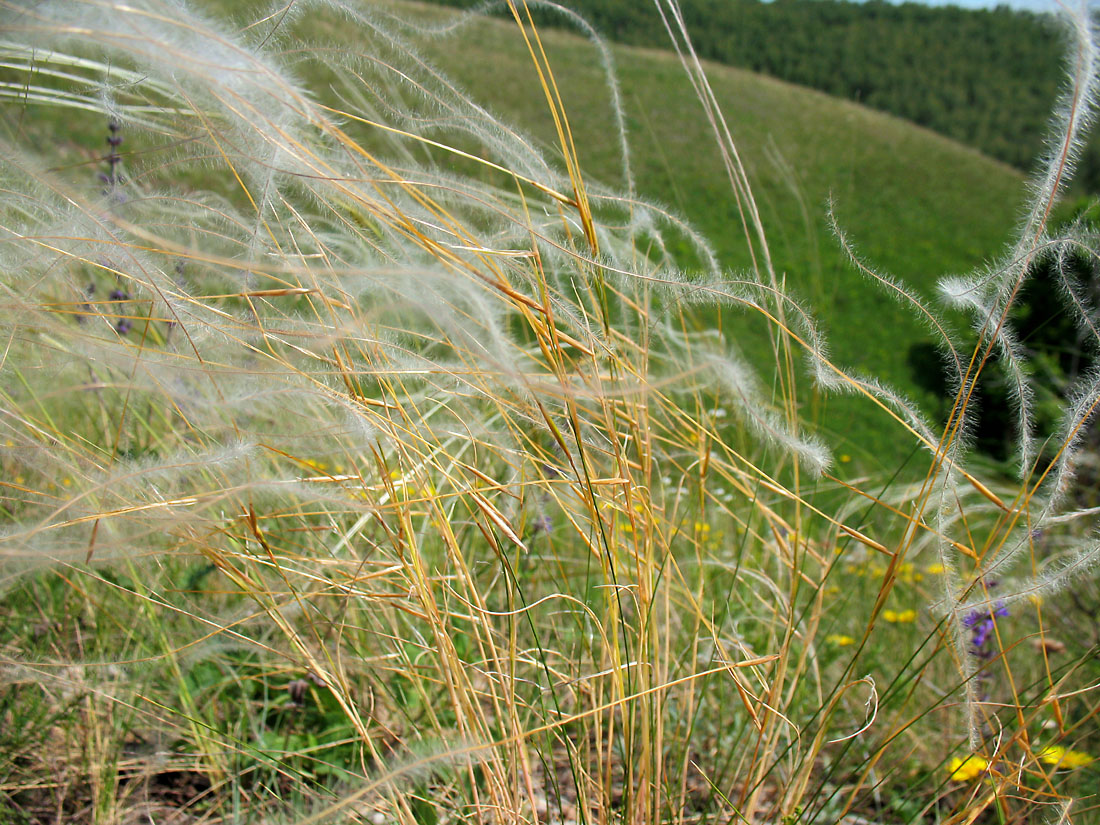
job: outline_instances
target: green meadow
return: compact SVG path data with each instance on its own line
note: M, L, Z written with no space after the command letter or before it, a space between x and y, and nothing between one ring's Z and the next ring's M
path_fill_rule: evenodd
M510 21L408 3L71 2L0 4L0 739L0 822L369 823L900 825L1099 822L1096 584L1096 374L1057 370L1016 333L1027 285L1042 264L1080 353L1097 349L1093 287L1077 264L1100 258L1091 224L1066 225L1064 195L1096 94L1095 48L1085 17L1066 16L1078 49L1046 162L1033 178L902 120L742 70L693 61L682 37L668 50L627 48L536 26L520 3ZM1014 457L997 463L972 448L981 406L971 389L995 370L1017 431ZM935 398L910 363L912 349L936 345L954 397Z
M931 339L918 320L885 289L877 289L851 264L829 226L828 209L831 198L839 225L865 263L910 285L925 300L933 301L938 277L969 271L994 259L1003 249L1022 213L1025 178L1008 166L911 124L816 92L718 64L706 63L707 77L730 126L756 196L777 269L790 291L815 310L840 365L878 376L932 410L934 400L921 394L906 360L911 343ZM613 46L637 192L685 217L709 241L732 278L751 270L752 258L721 156L684 71L672 52ZM547 147L553 144L553 123L543 98L529 93L538 76L510 22L493 19L425 47L430 58L473 95ZM622 189L621 160L606 77L596 49L584 38L547 30L542 37L554 58L553 71L572 123L582 167L593 180ZM844 448L876 471L893 470L911 451L899 432L864 402L846 399L807 400L804 416L822 427L836 445L858 432L861 438ZM726 323L755 364L770 360L767 332L743 314L733 314Z

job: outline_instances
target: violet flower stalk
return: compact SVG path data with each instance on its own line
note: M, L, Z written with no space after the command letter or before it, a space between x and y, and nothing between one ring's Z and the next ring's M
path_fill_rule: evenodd
M1009 612L1003 600L997 600L989 610L973 610L963 618L963 625L970 630L970 653L978 662L977 685L977 693L980 701L986 701L989 697L989 687L990 671L985 665L996 655L995 644L995 629L996 619L1009 616ZM987 584L988 589L996 588L996 582Z

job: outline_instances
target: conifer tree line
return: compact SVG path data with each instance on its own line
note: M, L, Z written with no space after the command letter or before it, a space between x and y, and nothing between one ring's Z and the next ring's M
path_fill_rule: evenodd
M834 0L680 0L680 7L700 57L755 71L852 100L898 116L963 142L1018 168L1029 169L1041 151L1051 106L1064 77L1062 66L1069 47L1051 15L1014 10L1004 6L982 10L890 3L880 0L861 3ZM638 0L563 0L608 39L632 45L665 47L669 40L655 3ZM1077 186L1100 193L1100 142L1094 140L1083 158ZM540 25L567 25L561 15L544 9L534 12ZM471 7L481 4L479 0L436 0L450 6Z

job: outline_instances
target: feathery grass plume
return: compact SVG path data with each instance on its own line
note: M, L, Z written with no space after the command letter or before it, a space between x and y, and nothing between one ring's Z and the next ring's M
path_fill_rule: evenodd
M874 284L899 303L905 305L938 340L936 345L941 354L948 369L948 388L952 395L960 391L963 381L964 367L960 357L955 335L947 321L939 316L926 302L911 289L889 274L878 272L864 262L840 225L835 212L835 204L830 200L827 215L829 228L853 265L868 281Z
M1053 465L1037 473L1031 441L1030 381L1021 365L1023 353L1007 323L1009 309L1017 297L1026 274L1045 247L1058 247L1069 240L1048 238L1048 220L1054 198L1071 171L1084 127L1092 120L1095 94L1094 37L1088 11L1082 8L1066 15L1077 42L1069 92L1053 137L1044 176L1034 184L1032 208L1015 247L1001 263L975 278L941 282L941 289L958 304L969 305L980 342L967 374L977 375L995 345L1010 378L1010 393L1017 407L1019 424L1020 473L1024 486L1017 495L1018 510L1012 511L1012 518L991 536L973 582L989 576L1007 577L1022 553L1033 550L1033 535L1050 518L1069 489L1075 444L1095 405L1097 389L1093 377L1083 375L1072 392L1061 430L1061 441ZM1043 595L1065 585L1069 578L1090 569L1095 560L1095 550L1088 546L1055 571L1036 575L1034 557L1031 572L1011 578L1002 599L1005 604L1028 597L1038 605ZM988 605L988 593L980 600L969 598L970 587L961 589L952 614L956 620ZM970 711L971 745L977 745L980 737L979 713L971 689ZM1069 312L1081 312L1071 286L1067 285ZM956 412L968 403L968 393L956 395ZM961 651L964 634L957 629L955 637Z
M941 285L941 293L949 298L956 307L963 308L971 314L971 323L977 337L980 356L971 362L960 384L955 414L960 419L959 428L965 427L966 418L976 380L984 364L996 349L999 364L1007 373L1009 398L1016 411L1016 441L1018 453L1018 474L1024 479L1034 471L1033 416L1033 390L1023 367L1024 355L1022 348L1007 320L1009 304L1002 301L1006 296L992 296L990 282L1009 270L1014 270L1021 266L1021 261L1013 260L991 268L990 274L963 281L953 279ZM1017 288L1024 278L1021 270ZM960 391L963 386L968 391L964 394Z
M527 0L523 6L528 9L546 9L568 21L570 25L581 31L597 50L609 96L611 113L614 119L620 168L626 199L633 201L637 198L635 178L632 170L630 144L627 137L626 120L614 57L606 41L594 27L580 14L568 7L549 0ZM484 0L451 20L442 24L412 26L419 35L444 36L452 33L491 12L509 8L508 0ZM410 23L399 18L398 22Z
M818 439L804 436L790 431L785 421L764 404L760 388L751 372L727 353L723 356L714 356L704 361L710 373L745 412L746 420L763 441L773 444L783 452L798 456L812 472L819 474L829 467L831 458L825 445Z

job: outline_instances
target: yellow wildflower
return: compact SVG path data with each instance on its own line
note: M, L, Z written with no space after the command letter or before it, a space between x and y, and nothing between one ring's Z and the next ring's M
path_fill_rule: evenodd
M1046 764L1055 765L1060 768L1073 769L1083 767L1095 761L1093 757L1081 751L1069 750L1061 746L1047 746L1038 754L1038 758Z
M921 574L915 570L915 565L911 562L905 562L898 567L897 574L899 580L905 583L914 583L919 581L923 578Z
M694 524L694 529L699 532L705 533L709 533L711 531L711 527L709 524L697 521Z
M937 574L942 574L945 570L944 566L938 563L934 563L926 566L925 570L930 574L936 575Z
M947 768L951 780L964 782L972 780L989 769L989 762L983 758L975 755L971 755L963 759L956 757L949 762Z
M838 457L841 463L848 463L852 460L850 455L846 454L842 454Z
M891 623L914 623L917 617L917 613L914 609L909 609L901 611L896 611L888 609L882 613L884 620Z
M826 638L826 642L829 644L841 647L854 644L854 639L848 635L840 634L829 634Z

